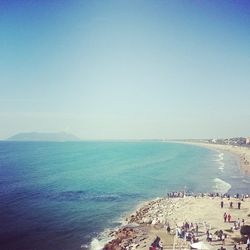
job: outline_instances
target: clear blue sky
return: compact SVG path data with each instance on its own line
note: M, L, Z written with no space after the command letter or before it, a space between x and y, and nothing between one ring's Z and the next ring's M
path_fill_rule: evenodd
M10 1L0 0L0 140L19 132L38 131L63 131L72 133L83 139L196 138L246 136L250 136L250 1L211 1L178 1L174 0L128 1L101 1L28 0Z

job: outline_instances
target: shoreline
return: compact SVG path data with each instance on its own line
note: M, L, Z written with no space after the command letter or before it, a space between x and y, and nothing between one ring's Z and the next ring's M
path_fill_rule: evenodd
M240 234L240 227L233 231L234 223L223 223L223 212L231 213L234 222L244 219L245 223L250 225L250 198L244 199L244 211L241 209L229 208L229 198L224 198L225 207L222 210L220 207L221 197L210 197L208 194L203 197L193 195L182 198L158 198L138 205L136 211L126 218L127 225L123 225L117 230L111 232L112 240L107 243L104 247L105 250L143 250L148 249L153 241L159 236L164 249L190 249L190 243L175 236L177 228L181 228L184 222L197 224L200 229L198 236L200 241L206 242L206 234L207 228L212 233L213 241L209 245L210 249L218 250L222 245L228 249L232 249L234 244L245 243ZM206 148L217 151L223 151L231 153L239 157L240 163L240 169L246 176L250 176L250 148L238 147L233 146L195 142L173 142L175 143L188 144ZM215 234L218 230L222 230L227 236L224 246ZM239 201L239 199L231 198L235 206ZM169 225L171 230L167 233L167 225ZM245 249L244 244L241 249Z
M242 247L244 243L239 228L232 230L234 226L234 222L238 222L238 217L241 224L243 218L245 224L250 224L250 198L244 198L243 202L240 198L229 197L231 198L223 197L224 207L221 209L221 202L222 198L219 196L211 196L207 195L201 196L193 196L164 198L159 198L149 201L140 207L127 218L127 224L116 231L111 232L112 240L104 246L104 250L113 250L130 249L143 250L148 249L156 237L160 237L164 249L173 249L173 244L176 249L190 249L190 242L176 236L176 229L181 229L184 223L189 223L189 225L197 225L199 229L196 237L201 241L206 242L206 233L208 229L214 239L209 243L210 249L219 249L222 245L222 241L217 239L216 231L222 230L227 236L224 246L232 248L236 242L242 242ZM231 222L224 222L223 215L225 212L232 217ZM233 201L233 208L230 208L229 202ZM241 202L241 210L237 206L238 202ZM170 231L166 230L169 225Z
M214 144L202 142L183 141L177 142L179 141L175 141L174 143L187 144L202 147L214 150L219 150L228 152L233 154L239 157L240 163L240 169L246 176L250 176L250 147L235 146L231 145Z

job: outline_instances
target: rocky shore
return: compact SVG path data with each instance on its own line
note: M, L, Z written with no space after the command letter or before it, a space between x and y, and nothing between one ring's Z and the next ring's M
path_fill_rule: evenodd
M226 232L227 237L224 246L232 250L232 246L239 243L244 244L239 228L234 230L234 221L244 219L244 224L250 224L250 199L246 198L241 201L241 209L238 209L237 204L240 199L234 198L226 198L203 196L205 197L190 196L181 198L160 198L150 201L139 208L127 218L127 224L112 234L113 240L106 244L104 250L139 249L148 249L156 237L160 237L163 249L190 249L190 241L175 237L177 228L182 228L185 223L199 227L197 238L200 241L206 241L206 234L208 230L212 235L213 239L210 245L210 249L217 249L222 246L222 242L218 238L216 234L220 229ZM231 222L224 222L223 217L224 212L231 215ZM224 206L221 209L221 201L223 201ZM234 204L230 208L230 202Z

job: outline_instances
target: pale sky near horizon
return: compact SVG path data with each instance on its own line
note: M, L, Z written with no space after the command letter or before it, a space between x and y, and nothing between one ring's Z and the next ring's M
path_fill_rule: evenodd
M39 131L44 132L63 131L72 133L82 139L140 139L163 138L202 138L250 136L250 1L210 1L178 1L174 0L128 1L90 1L38 0L14 1L0 0L0 140L19 132Z

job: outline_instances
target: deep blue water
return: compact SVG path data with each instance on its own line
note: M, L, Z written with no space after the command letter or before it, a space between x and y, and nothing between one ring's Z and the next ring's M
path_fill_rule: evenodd
M159 196L164 196L167 192L186 189L196 192L225 191L231 187L232 192L248 192L249 179L241 174L238 168L238 159L231 155L226 155L200 147L172 143L154 142L66 142L62 143L52 142L0 142L0 249L41 250L80 250L82 245L89 245L92 239L97 236L106 228L111 228L119 224L121 217L136 206L139 202Z

